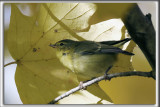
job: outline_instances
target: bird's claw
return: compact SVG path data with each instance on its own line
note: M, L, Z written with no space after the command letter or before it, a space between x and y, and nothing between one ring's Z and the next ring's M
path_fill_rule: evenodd
M105 81L109 80L110 82L111 78L107 76L109 74L105 74Z
M109 66L105 73L105 81L108 80L109 80L110 82L111 78L107 76L109 75L107 74L112 67L112 66L113 65Z

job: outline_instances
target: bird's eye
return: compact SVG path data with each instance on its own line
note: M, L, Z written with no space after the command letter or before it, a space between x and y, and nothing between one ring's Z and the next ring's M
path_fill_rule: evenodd
M60 46L63 46L64 44L65 43L60 43Z

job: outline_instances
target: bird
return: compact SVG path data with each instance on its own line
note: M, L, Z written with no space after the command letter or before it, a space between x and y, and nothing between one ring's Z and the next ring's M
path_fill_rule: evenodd
M133 53L123 50L120 47L124 45L127 42L131 40L131 38L125 38L125 39L117 41L113 40L114 41L104 41L98 42L86 40L84 41L77 41L69 39L67 39L61 40L55 43L50 43L49 46L56 49L56 55L62 64L66 67L72 71L83 81L87 81L94 78L101 76L108 73L108 72L112 67L114 64L118 59L118 54L130 55L134 55Z

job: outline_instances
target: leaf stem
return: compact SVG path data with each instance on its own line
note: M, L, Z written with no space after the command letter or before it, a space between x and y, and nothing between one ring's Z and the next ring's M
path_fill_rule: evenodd
M16 64L17 62L18 61L15 61L8 63L3 66L5 67L12 64Z

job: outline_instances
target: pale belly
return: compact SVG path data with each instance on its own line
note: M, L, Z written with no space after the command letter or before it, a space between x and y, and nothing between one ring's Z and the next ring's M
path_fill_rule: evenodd
M108 68L109 67L116 61L116 57L115 53L114 55L109 54L105 55L107 54L101 55L103 54L99 55L86 55L80 56L77 54L72 55L74 56L68 55L62 55L62 53L57 53L57 57L59 58L61 63L66 67L70 69L71 71L75 72L78 78L82 78L80 79L84 81L86 80L90 80L90 79L104 75L106 71Z
M95 77L98 77L104 75L106 71L108 68L109 67L116 61L116 56L114 55L95 55L97 56L93 55L85 55L87 56L76 57L75 55L73 62L74 71L76 72L77 76L81 76L80 77L85 79L87 80L91 79Z

